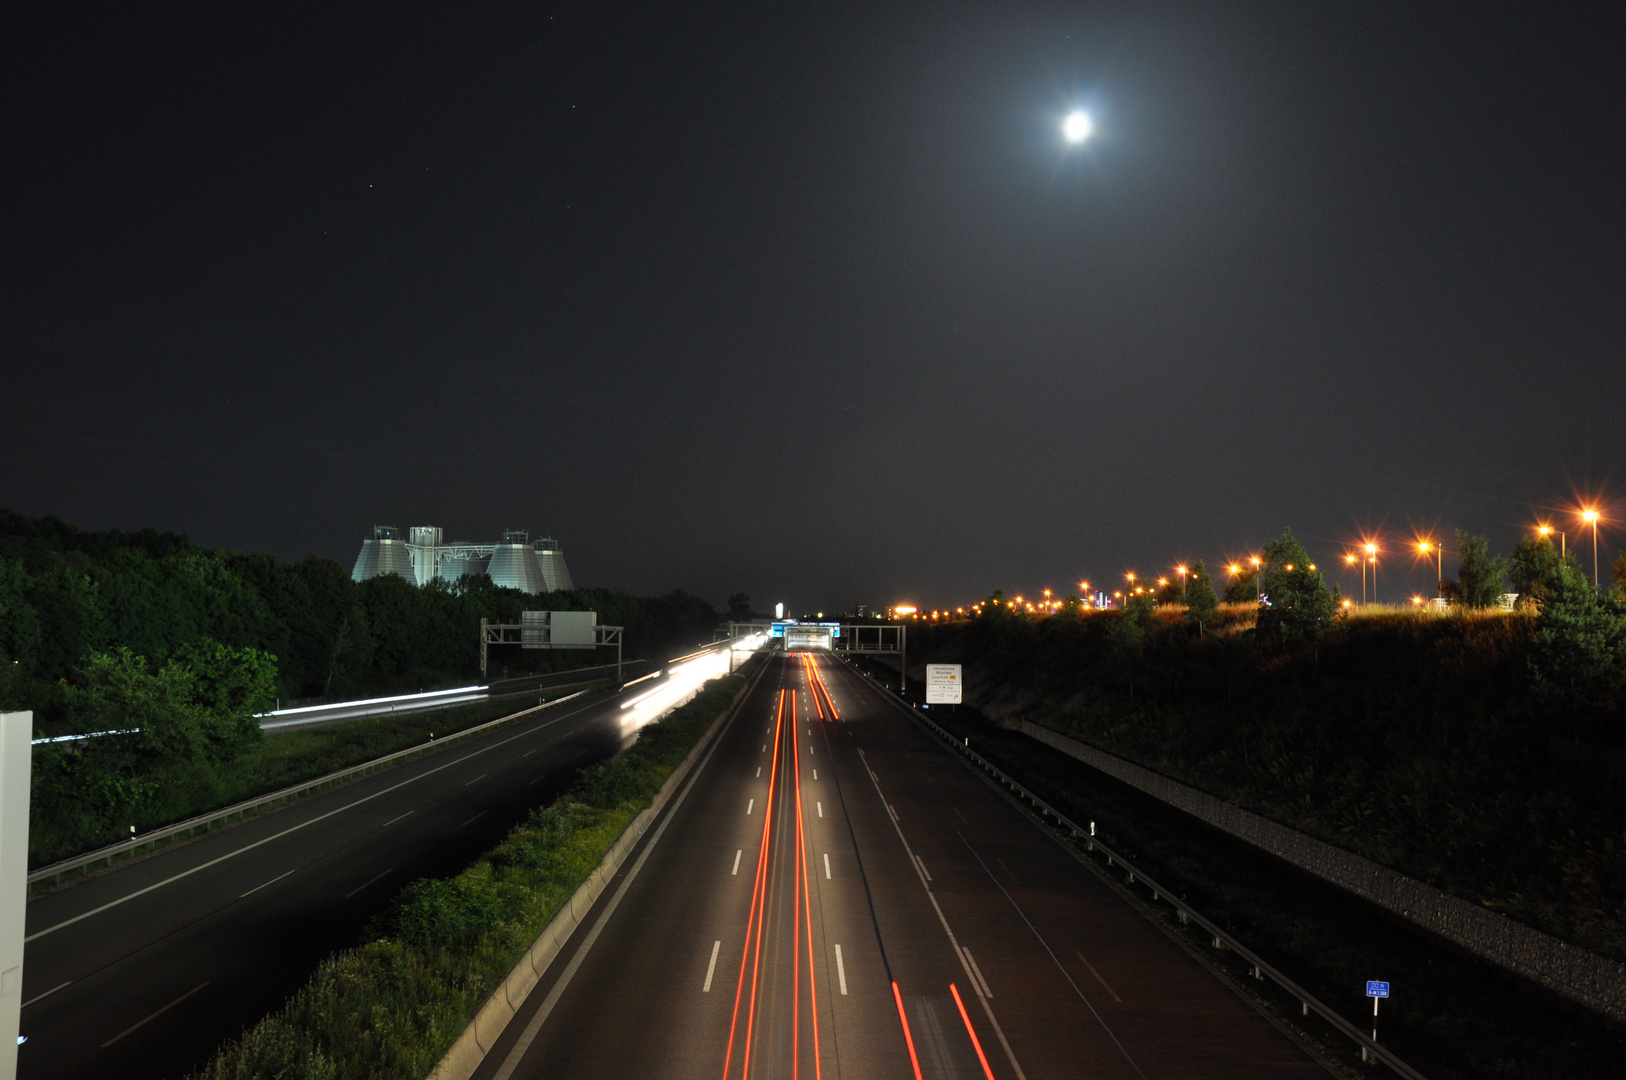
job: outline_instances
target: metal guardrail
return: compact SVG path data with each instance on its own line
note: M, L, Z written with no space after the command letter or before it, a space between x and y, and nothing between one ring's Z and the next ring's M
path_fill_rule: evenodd
M1154 903L1163 899L1175 908L1184 921L1194 922L1210 934L1216 947L1222 944L1251 964L1256 978L1269 978L1301 1003L1304 1016L1314 1012L1362 1049L1363 1059L1374 1058L1409 1080L1427 1080L1422 1074L1258 956L1224 930L1204 917L1093 836L1093 829L1084 829L926 716L912 703L902 700L898 693L860 670L860 674L871 682L909 715L1034 807L1042 818L1047 815L1070 831L1072 838L1084 840L1088 851L1099 850L1108 857L1108 866L1121 865L1128 873L1130 885L1138 881L1152 890Z
M140 835L30 872L27 877L30 895L38 882L51 880L53 887L60 886L63 875L79 871L87 872L99 863L109 867L122 856L133 856L143 848L153 848L182 836L189 838L196 832L227 824L234 818L241 819L284 802L300 798L402 762L412 757L455 744L527 715L573 699L587 692L583 690L450 735L411 747L295 785Z

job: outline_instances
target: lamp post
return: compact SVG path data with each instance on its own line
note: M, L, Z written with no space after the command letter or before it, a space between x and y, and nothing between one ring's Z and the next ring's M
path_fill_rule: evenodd
M1550 540L1550 536L1555 530L1549 525L1542 524L1538 526L1537 530L1539 535ZM1557 530L1561 539L1561 560L1567 559L1567 543L1565 531Z
M1593 579L1594 587L1597 588L1599 584L1597 529L1599 514L1595 509L1588 508L1583 510L1581 514L1583 520L1591 525L1592 537L1592 544L1594 551L1594 575Z
M1361 570L1362 580L1362 600L1363 606L1366 602L1366 587L1365 564L1364 560L1358 560L1356 555L1351 554L1346 554L1346 565L1354 565L1359 561Z
M1441 594L1443 587L1443 547L1428 540L1420 540L1417 545L1420 554L1426 557L1431 551L1437 555L1437 596Z
M1371 543L1366 543L1365 550L1368 560L1372 565L1372 603L1377 605L1376 586L1377 564L1377 548L1375 544Z
M1256 583L1256 599L1262 598L1262 560L1257 556L1250 556L1250 562L1254 568Z

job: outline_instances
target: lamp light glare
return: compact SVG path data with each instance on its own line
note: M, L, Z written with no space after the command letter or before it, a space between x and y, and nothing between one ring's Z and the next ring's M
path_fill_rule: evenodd
M1063 122L1063 132L1067 141L1074 144L1081 143L1089 137L1093 129L1093 125L1089 116L1081 111L1076 111L1069 114Z

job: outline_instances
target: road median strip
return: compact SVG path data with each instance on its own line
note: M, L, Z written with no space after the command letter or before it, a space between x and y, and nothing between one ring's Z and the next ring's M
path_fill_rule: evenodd
M389 909L370 924L364 945L330 956L284 1007L224 1046L210 1063L192 1075L200 1080L293 1075L364 1075L387 1078L454 1080L471 1074L657 815L744 695L745 681L738 675L711 681L693 700L644 730L634 748L584 772L571 790L515 828L504 842L453 879L422 879L401 889Z

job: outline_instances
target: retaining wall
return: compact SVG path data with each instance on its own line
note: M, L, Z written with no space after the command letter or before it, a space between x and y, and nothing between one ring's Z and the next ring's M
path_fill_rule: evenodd
M1022 720L1019 728L1027 735L1323 879L1352 892L1487 959L1622 1022L1626 1022L1626 966L1440 890L1360 856L1311 837L1102 750L1031 722Z

